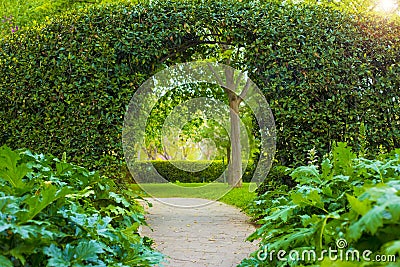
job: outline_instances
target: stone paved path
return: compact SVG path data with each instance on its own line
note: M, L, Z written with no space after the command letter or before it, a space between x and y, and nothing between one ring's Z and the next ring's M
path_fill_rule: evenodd
M257 248L256 243L251 243L244 240L255 230L254 226L248 223L249 218L234 207L218 202L210 202L209 200L194 198L170 198L166 199L146 199L154 205L150 208L145 206L148 213L146 217L148 224L154 230L152 231L147 227L142 228L142 234L150 237L154 240L155 244L154 248L160 251L169 257L168 262L163 266L174 267L231 267L235 266ZM162 202L166 202L173 205L168 205Z

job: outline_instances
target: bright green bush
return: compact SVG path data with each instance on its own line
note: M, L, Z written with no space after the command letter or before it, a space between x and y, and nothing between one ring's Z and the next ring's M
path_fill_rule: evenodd
M290 175L298 184L292 189L279 188L275 190L270 190L256 199L247 211L257 218L262 218L258 221L261 225L249 238L250 240L261 239L260 250L270 252L282 249L287 251L296 250L301 254L304 250L315 250L317 257L320 258L322 250L330 248L335 251L337 239L346 239L347 246L342 247L343 256L349 250L357 250L361 253L365 250L370 250L372 254L368 255L371 261L363 260L360 253L361 262L356 261L352 262L338 259L335 261L326 254L323 260L298 260L285 257L288 261L279 261L276 257L263 259L264 254L255 252L249 259L245 259L240 266L358 266L397 266L395 262L384 262L380 265L374 260L375 255L393 255L399 258L400 227L399 223L400 213L400 150L398 149L387 155L381 155L373 160L358 158L345 143L340 143L335 146L329 156L323 160L321 165L312 164L298 167L292 170ZM339 255L338 251L331 256Z
M319 6L293 5L288 3L237 1L154 1L149 4L128 4L87 8L65 14L42 26L20 31L3 39L0 43L0 143L15 147L26 147L35 151L52 152L59 156L67 150L73 161L89 168L117 170L124 161L121 143L123 117L130 99L143 81L158 70L175 63L214 57L215 52L210 44L222 42L244 49L239 61L233 62L233 66L248 71L251 78L263 91L271 106L277 124L277 159L282 165L291 166L305 162L305 152L313 147L323 155L329 151L333 141L346 141L357 150L361 145L360 122L365 124L365 141L372 154L381 146L388 151L399 146L400 126L399 88L400 58L399 25L382 20L367 18L363 20Z
M138 233L138 226L145 224L143 212L143 208L135 200L136 196L132 193L119 189L113 181L85 169L66 162L65 158L61 160L54 157L41 154L33 154L28 150L13 151L3 145L0 150L0 266L4 267L15 266L52 266L57 267L80 266L151 266L158 263L162 258L161 254L151 250L148 238L141 237Z
M91 0L89 1L73 0L2 0L0 4L0 35L12 33L12 29L16 30L16 28L21 29L46 22L48 20L52 17L72 9L77 9L86 6L97 4L116 2L133 2L135 1L123 0Z

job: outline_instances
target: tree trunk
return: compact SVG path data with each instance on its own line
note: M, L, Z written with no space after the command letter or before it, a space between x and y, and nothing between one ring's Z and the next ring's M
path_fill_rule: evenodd
M231 146L229 146L231 145L227 146L227 151L226 149L227 153L226 155L227 157L227 164L228 166L230 162L231 152Z
M228 182L230 186L237 187L242 187L242 166L241 151L240 132L240 128L239 107L240 101L236 94L231 91L228 95L229 99L230 113L230 118L231 126L230 133L232 152L230 164L228 166Z
M230 121L231 125L230 132L231 154L229 149L227 150L228 154L228 165L227 178L228 184L234 187L242 187L242 162L241 151L240 128L239 105L246 95L250 85L250 80L248 79L240 95L236 95L235 90L239 84L235 84L234 69L230 68L225 68L225 83L223 80L213 68L210 64L211 71L213 71L217 79L221 85L224 84L224 90L229 100L230 112ZM230 47L222 45L222 52L226 51ZM230 65L230 59L226 60L226 65Z

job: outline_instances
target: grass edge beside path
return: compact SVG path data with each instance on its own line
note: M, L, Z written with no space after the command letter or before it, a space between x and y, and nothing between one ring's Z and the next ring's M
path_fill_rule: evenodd
M220 201L226 204L237 207L246 213L246 209L249 203L253 201L257 195L255 192L250 192L249 189L250 183L243 183L242 188L230 188L229 185L221 183L167 183L163 184L148 184L145 186L150 187L151 193L149 194L142 189L143 186L136 184L132 184L129 186L132 190L137 192L139 196L146 197L164 198L173 197L181 197L200 198ZM190 193L185 193L183 188L191 188ZM228 192L221 197L220 197L224 192Z

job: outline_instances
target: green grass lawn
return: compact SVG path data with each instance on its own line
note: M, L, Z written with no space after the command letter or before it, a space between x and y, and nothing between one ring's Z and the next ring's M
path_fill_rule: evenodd
M140 184L140 186L136 184L131 185L131 190L139 191L141 196L146 197L156 197L161 198L176 197L201 198L220 201L237 207L245 211L248 204L256 197L256 193L248 191L251 183L243 183L242 188L233 188L226 184L220 183L166 183L164 184Z

